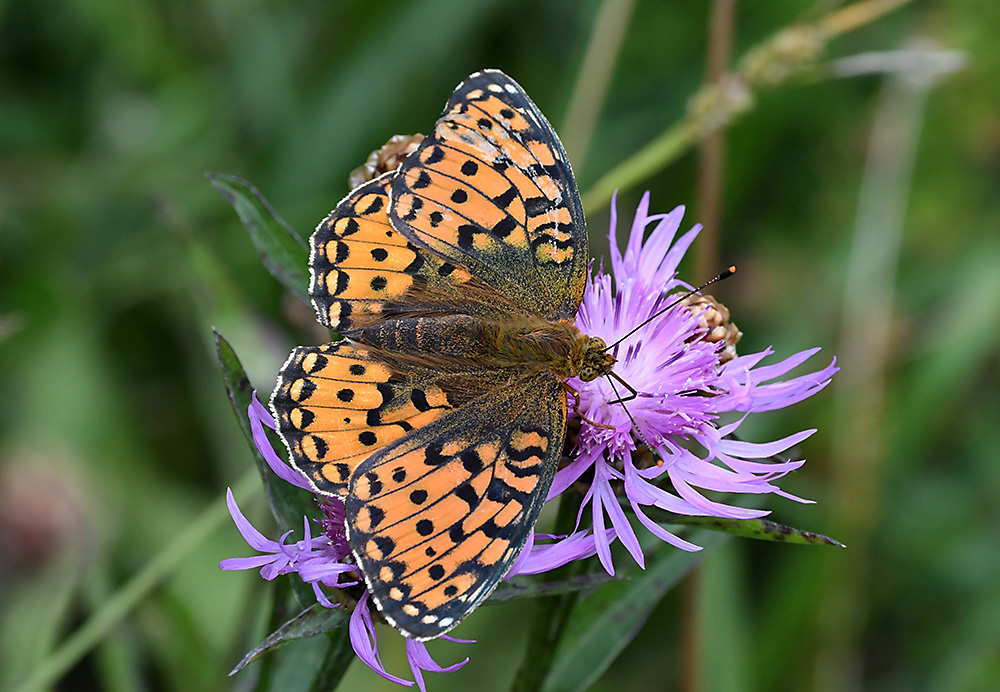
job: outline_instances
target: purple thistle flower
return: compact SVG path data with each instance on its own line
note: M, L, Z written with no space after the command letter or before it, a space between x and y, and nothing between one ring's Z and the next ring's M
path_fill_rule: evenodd
M659 526L641 511L650 505L672 513L742 519L764 516L768 511L745 509L713 501L702 495L702 490L730 493L773 493L802 502L807 502L780 490L773 482L802 465L802 461L772 463L761 461L783 452L815 432L810 429L771 443L757 444L729 439L749 413L786 407L822 390L836 371L835 361L819 371L783 381L777 380L820 350L810 349L772 365L759 365L773 350L726 359L727 343L706 339L708 330L697 312L681 304L623 337L678 297L667 293L691 288L676 278L678 264L700 230L698 225L676 239L684 209L680 206L668 214L649 215L647 192L638 206L624 256L618 251L614 202L610 225L611 275L600 270L589 281L576 323L585 334L603 338L612 348L618 360L613 372L638 390L636 398L616 404L628 391L608 377L585 383L575 379L569 383L579 391L578 410L582 421L575 458L557 474L549 494L550 500L579 480L588 469L594 474L580 513L589 505L594 529L594 548L607 572L614 574L609 541L617 537L641 567L644 561L638 538L624 512L615 487L620 486L638 521L661 540L688 551L701 549ZM659 459L655 464L644 463L639 449L644 442L654 449ZM744 414L734 422L720 427L720 416L737 412ZM666 481L673 493L657 485ZM654 223L654 227L646 239L646 228Z

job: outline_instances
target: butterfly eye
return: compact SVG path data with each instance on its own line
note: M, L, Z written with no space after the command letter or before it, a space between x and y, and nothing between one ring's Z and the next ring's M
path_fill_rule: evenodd
M599 337L589 337L582 355L578 376L584 382L592 381L607 373L615 361L614 357L606 353L606 343Z

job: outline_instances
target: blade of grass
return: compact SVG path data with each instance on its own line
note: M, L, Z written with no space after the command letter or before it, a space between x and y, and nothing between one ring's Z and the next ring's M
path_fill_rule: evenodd
M929 93L936 75L915 73L907 75L890 74L885 79L870 140L848 260L841 319L841 340L838 351L844 375L834 384L835 406L831 456L833 496L841 499L836 509L839 528L855 548L831 573L830 602L837 605L826 610L820 624L823 645L817 657L817 690L838 690L861 686L866 653L864 627L868 605L865 598L873 569L872 542L883 508L885 478L882 472L888 451L886 431L892 427L894 418L887 392L889 377L896 355L892 320L884 318L894 314L895 282L901 260L903 237L914 168Z
M564 145L578 175L582 170L600 112L606 98L608 85L619 55L626 31L634 9L635 0L604 0L593 25L569 103L564 123L559 130Z

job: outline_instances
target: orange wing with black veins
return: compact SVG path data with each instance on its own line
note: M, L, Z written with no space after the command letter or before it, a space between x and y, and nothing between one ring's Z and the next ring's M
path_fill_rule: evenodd
M456 89L431 135L402 163L392 185L391 223L406 237L454 263L465 267L523 309L551 320L574 318L583 295L588 259L586 224L577 187L566 153L551 125L521 88L500 71L488 70L471 75Z
M521 552L544 501L562 451L566 417L566 398L559 382L547 374L538 374L518 381L437 420L377 452L358 467L345 502L349 540L373 598L386 619L406 636L426 640L447 632L491 594Z

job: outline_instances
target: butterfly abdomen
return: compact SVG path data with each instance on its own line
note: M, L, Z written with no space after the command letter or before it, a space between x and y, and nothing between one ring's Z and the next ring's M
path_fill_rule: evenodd
M497 320L467 315L447 315L443 316L392 319L346 335L373 348L403 355L411 354L426 360L430 358L440 367L447 368L450 363L457 368L478 367L511 369L525 374L547 371L562 378L578 375L589 338L568 322L552 322L528 315L508 320Z

